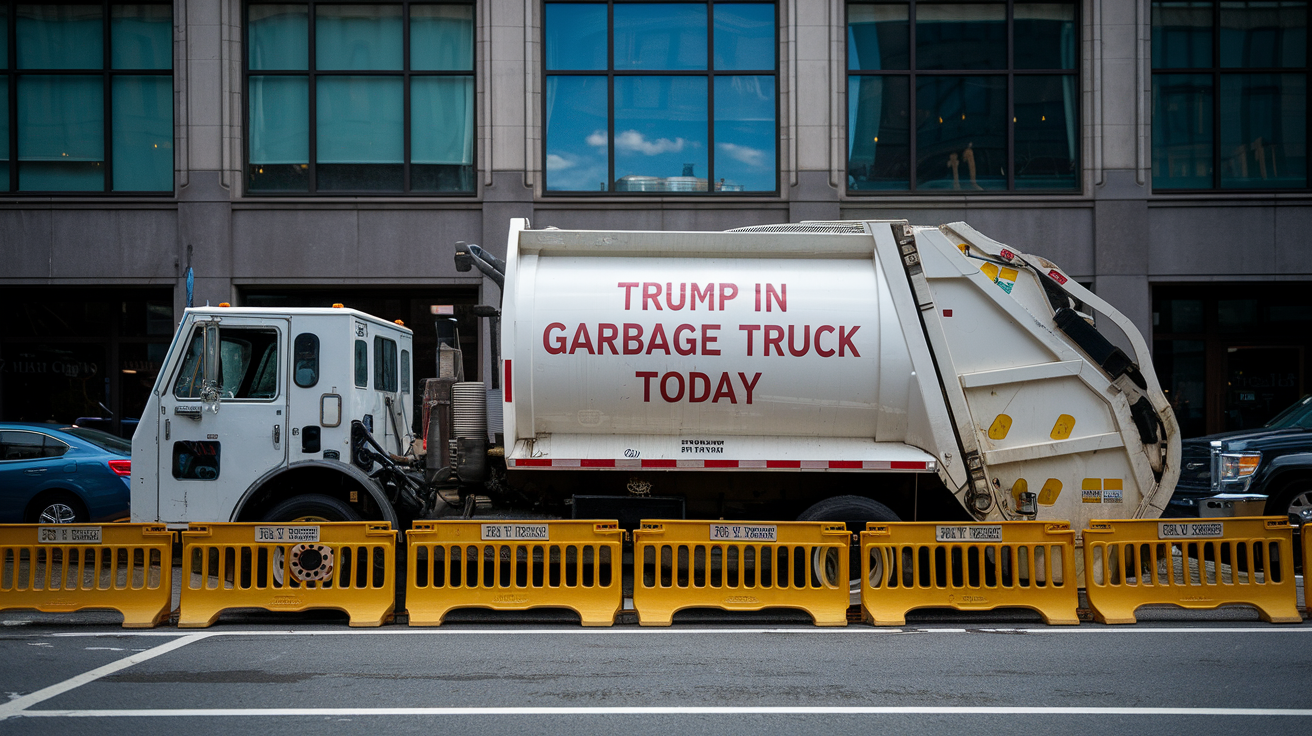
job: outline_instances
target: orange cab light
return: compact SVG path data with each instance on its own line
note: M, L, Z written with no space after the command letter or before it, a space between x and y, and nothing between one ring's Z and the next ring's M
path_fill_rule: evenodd
M331 308L341 309L339 308L344 308L344 304L340 303L334 303Z
M231 307L231 304L227 302L222 302L217 305L221 308L226 308Z
M398 319L393 321L395 322L394 323L401 326L404 326L404 322L402 320Z

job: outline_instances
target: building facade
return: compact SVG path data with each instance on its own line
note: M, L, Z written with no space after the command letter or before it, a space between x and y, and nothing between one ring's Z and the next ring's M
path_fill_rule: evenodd
M190 292L195 304L316 306L342 302L416 328L416 380L434 373L433 314L453 312L470 347L469 372L488 375L487 335L471 308L498 299L495 284L453 268L453 243L466 240L502 254L510 218L526 217L537 227L650 230L717 229L805 220L904 218L921 225L964 220L994 238L1051 259L1126 313L1152 341L1157 367L1188 436L1259 424L1312 387L1306 356L1312 341L1311 187L1308 178L1308 5L1307 1L999 0L669 0L275 3L240 0L177 0L171 3L0 3L4 133L0 137L0 419L96 423L129 434Z

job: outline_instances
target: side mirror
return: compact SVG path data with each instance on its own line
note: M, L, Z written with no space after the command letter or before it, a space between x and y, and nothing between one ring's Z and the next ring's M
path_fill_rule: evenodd
M220 340L218 323L210 322L204 325L202 360L202 383L200 393L200 398L205 408L216 415L220 407L219 375L220 371Z

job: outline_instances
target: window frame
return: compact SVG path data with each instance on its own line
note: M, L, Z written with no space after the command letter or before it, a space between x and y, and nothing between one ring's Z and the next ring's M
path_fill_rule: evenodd
M348 197L464 198L473 199L481 195L479 111L480 26L479 3L475 0L392 0L377 3L366 0L363 4L402 5L402 70L334 70L323 72L316 69L316 7L320 5L348 5L361 3L295 0L285 3L254 0L243 0L240 33L242 84L240 92L242 103L242 197L313 197L317 198ZM317 177L317 79L321 77L399 77L402 81L402 124L403 152L402 190L343 190L319 191ZM471 126L474 141L471 159L472 187L465 191L412 191L411 186L411 77L466 77L472 77L474 88ZM304 77L307 81L308 188L304 190L251 190L247 182L250 165L250 80L252 76ZM471 7L473 15L471 44L473 56L471 70L465 71L411 70L410 39L410 9L412 5L465 5ZM249 12L251 5L305 4L307 8L307 69L301 70L250 70Z
M320 375L321 353L321 342L316 332L306 331L297 334L292 340L291 363L293 378L293 384L298 387L308 389L316 386ZM300 359L297 354L299 350L299 343L303 338L308 338L313 347L313 380L306 384L302 384L297 376L298 366Z
M861 198L924 196L1046 196L1081 196L1085 194L1084 117L1083 91L1083 2L1064 0L1051 0L1048 4L1070 5L1074 10L1075 46L1075 66L1070 69L1017 69L1015 65L1015 4L1045 4L1043 0L959 0L958 4L1006 4L1006 66L998 69L937 69L917 70L916 65L916 6L922 0L845 0L843 7L842 95L845 102L839 124L843 130L842 197ZM917 189L916 83L918 77L972 77L1006 77L1007 116L1006 147L1007 175L1005 188L977 190L961 189ZM901 76L908 80L908 105L911 118L908 123L908 145L910 153L907 189L854 189L848 187L848 147L852 133L847 122L852 101L848 95L849 81L854 77L882 77ZM1075 187L1061 189L1016 187L1015 90L1017 77L1073 77L1076 85L1074 115L1077 133ZM850 30L849 9L854 5L905 5L908 10L908 60L906 69L867 71L849 69L847 49Z
M32 429L17 427L11 427L0 430L5 434L29 434L41 439L40 448L42 453L35 457L25 458L6 458L0 453L0 463L8 463L40 461L60 457L67 453L71 448L69 444L48 434ZM63 446L63 451L56 455L47 454L47 448L53 446ZM10 442L0 441L0 451Z
M1223 0L1207 0L1211 5L1211 66L1189 67L1157 67L1153 65L1150 45L1148 70L1149 78L1149 104L1148 164L1150 188L1153 194L1182 195L1234 194L1238 193L1255 194L1300 193L1312 191L1312 153L1307 153L1312 143L1312 105L1307 101L1312 92L1312 0L1306 4L1305 58L1303 67L1226 67L1221 64L1221 17ZM1304 185L1300 187L1222 187L1222 165L1223 161L1221 123L1223 102L1221 98L1222 79L1227 76L1261 75L1302 75L1304 79ZM1155 100L1151 94L1159 75L1193 75L1210 77L1212 94L1211 126L1212 182L1210 187L1184 188L1158 187L1152 184L1156 153L1152 137L1153 116ZM1147 7L1150 44L1153 32L1152 13L1155 3L1150 1Z
M555 0L556 3L603 5L607 7L607 68L603 70L550 71L547 67L547 47L546 6L553 3L548 0L538 0L540 18L538 60L542 85L539 102L540 153L538 162L542 197L615 197L645 199L664 197L722 199L728 197L777 198L782 195L784 172L781 117L780 62L784 55L781 45L781 15L785 5L777 0ZM617 77L704 77L707 81L707 192L660 191L656 192L620 191L615 189L615 81ZM774 79L775 188L771 190L716 192L713 188L715 180L715 77L768 76ZM552 76L607 77L607 109L607 191L547 189L547 79ZM707 8L707 62L705 70L650 70L646 69L616 70L614 62L615 37L614 26L614 5L648 4L653 3L699 5ZM717 71L714 67L714 5L769 4L774 6L774 69L767 72L760 70L731 70Z
M83 197L91 195L109 197L173 197L177 187L177 150L176 67L173 49L175 31L170 31L170 65L168 69L112 69L112 7L118 5L154 5L170 7L171 29L176 20L172 2L165 0L88 0L84 2L58 3L70 5L99 5L102 9L102 65L100 69L19 69L17 62L17 9L21 2L11 1L0 8L7 18L7 67L0 70L8 84L7 98L9 127L9 190L0 193L0 197ZM18 79L23 76L101 76L103 112L104 187L100 190L19 190L18 107ZM168 190L147 190L117 191L113 189L113 81L116 76L167 76L170 80L170 105L173 153L171 157L172 184Z
M198 337L203 341L204 323L196 323L183 347L171 381L170 395L173 402L197 402L202 400L197 396L179 396L177 392L191 349ZM222 360L222 347L225 332L264 332L273 334L273 346L275 350L275 361L281 359L283 332L279 326L271 324L238 324L219 327L220 361ZM223 403L272 403L281 400L283 386L280 366L274 365L275 391L271 397L227 397L220 394L219 400ZM243 377L243 384L247 377L254 379L254 373L260 370L253 352ZM196 366L200 365L199 357ZM220 383L223 376L220 372Z

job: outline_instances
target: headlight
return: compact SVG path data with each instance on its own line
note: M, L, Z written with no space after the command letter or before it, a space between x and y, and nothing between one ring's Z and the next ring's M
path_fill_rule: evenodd
M1256 472L1261 460L1261 452L1249 452L1247 453L1232 453L1222 454L1220 458L1220 476L1221 480L1226 482L1239 480L1251 477Z

